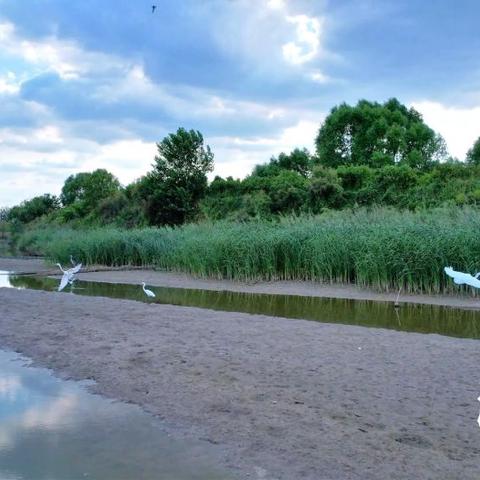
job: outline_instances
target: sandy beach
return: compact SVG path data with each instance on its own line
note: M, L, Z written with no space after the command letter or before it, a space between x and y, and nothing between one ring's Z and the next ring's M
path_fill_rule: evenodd
M478 341L377 329L155 304L27 290L0 289L0 347L19 351L63 377L95 380L94 390L112 398L135 403L165 420L165 428L174 436L202 439L215 445L219 464L228 467L236 479L374 480L393 479L478 480L480 473L480 429L477 423L480 389L478 369L480 354ZM8 270L13 266L34 268L33 262L11 260L10 267L2 259L0 269ZM116 275L124 280L131 272L108 272L84 275Z

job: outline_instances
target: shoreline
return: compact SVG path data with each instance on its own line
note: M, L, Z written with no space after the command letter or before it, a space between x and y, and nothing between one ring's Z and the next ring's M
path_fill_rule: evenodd
M292 295L386 302L394 303L397 297L398 292L384 293L351 285L325 284L306 281L275 281L243 282L237 281L196 278L188 274L135 268L121 267L115 269L99 266L93 268L99 271L79 273L77 277L81 280L112 283L139 284L143 281L152 286L176 288L195 289L281 295ZM399 304L406 303L426 305L432 305L471 310L480 310L480 298L463 294L453 295L400 294ZM46 266L42 259L25 259L0 257L0 270L39 272L48 271L47 274L54 274L56 267L52 268ZM109 270L101 271L103 267Z
M94 380L93 391L115 399L134 403L164 420L168 432L176 437L201 439L215 446L219 462L238 479L289 480L378 480L386 478L420 478L440 480L477 480L480 467L478 441L478 341L377 329L211 310L37 291L1 288L0 293L0 347L12 349L31 358L36 364L50 368L62 378Z

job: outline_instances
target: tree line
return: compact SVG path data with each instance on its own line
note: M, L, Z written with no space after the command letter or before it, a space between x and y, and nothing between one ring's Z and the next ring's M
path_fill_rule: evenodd
M42 195L0 212L0 219L14 225L23 225L31 222L70 223L88 227L109 224L127 228L150 225L177 225L202 219L247 220L251 218L274 218L279 215L311 213L318 214L328 209L354 208L358 206L384 205L413 210L446 205L480 205L480 136L463 161L449 157L444 139L429 127L418 112L403 105L395 98L382 104L361 99L355 106L342 104L333 108L318 131L314 153L299 149L273 157L265 164L256 166L243 180L217 177L208 185L207 174L213 170L214 155L199 131L180 128L159 142L152 170L124 188L115 176L103 169L71 175L66 180L59 197L49 194Z

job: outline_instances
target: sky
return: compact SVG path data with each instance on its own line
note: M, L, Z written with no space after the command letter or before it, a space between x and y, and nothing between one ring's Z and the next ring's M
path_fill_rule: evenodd
M445 137L450 154L462 160L480 134L480 37L478 30L480 3L476 0L421 2L411 0L72 0L0 0L0 206L11 206L41 193L59 193L65 179L71 174L105 167L126 184L150 171L158 141L179 127L200 130L215 154L215 175L245 177L255 164L267 162L271 156L301 146L313 151L315 135L331 108L343 102L353 104L362 98L382 103L393 96L422 113L427 124ZM152 14L152 2L158 6Z

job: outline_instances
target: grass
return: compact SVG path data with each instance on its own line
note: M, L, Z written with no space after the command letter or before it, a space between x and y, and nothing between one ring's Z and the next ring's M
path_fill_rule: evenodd
M277 222L255 221L244 223L223 222L191 224L176 228L150 228L124 231L108 228L82 231L50 229L34 230L23 234L18 245L21 250L44 254L53 261L68 262L70 254L85 264L124 265L152 265L162 269L186 272L197 276L243 280L311 280L325 282L351 283L375 288L382 291L392 291L401 287L408 292L435 293L458 290L444 274L443 267L449 265L459 270L475 272L480 270L480 210L452 208L415 213L386 209L333 212L322 216L288 217Z

